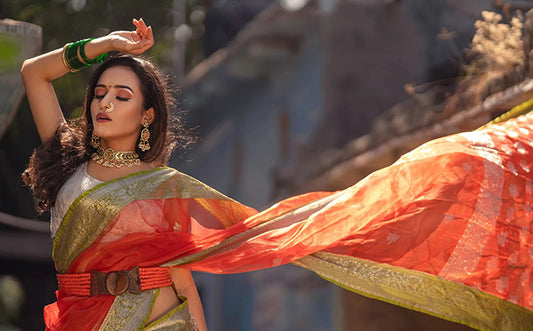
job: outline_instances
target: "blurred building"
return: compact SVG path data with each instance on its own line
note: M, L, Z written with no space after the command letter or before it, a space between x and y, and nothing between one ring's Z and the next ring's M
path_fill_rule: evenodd
M468 47L475 31L474 22L481 17L482 10L511 12L512 4L504 7L490 0L470 2L437 0L425 1L287 1L271 5L254 18L227 47L216 52L193 69L187 76L183 90L184 107L188 110L187 121L199 129L201 141L183 158L174 157L171 165L201 180L241 202L261 209L284 197L313 190L336 190L348 187L376 169L389 165L402 154L430 139L478 127L524 99L519 94L511 93L476 107L447 109L447 99L456 89L461 67L467 62L464 49ZM466 330L470 328L359 296L342 290L311 273L290 265L269 270L229 276L196 275L203 298L210 330L428 330ZM502 90L524 78L509 80Z

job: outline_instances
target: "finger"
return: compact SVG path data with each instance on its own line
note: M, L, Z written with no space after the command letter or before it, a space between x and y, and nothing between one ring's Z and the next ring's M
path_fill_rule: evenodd
M148 39L152 41L152 44L154 40L152 28L150 25L147 29L147 38L145 39Z
M146 26L143 20L141 19L139 20L135 20L134 25L136 26L136 30L135 32L139 35L141 39L145 37L146 33Z
M136 42L142 39L135 31L131 31L130 33L130 37L131 41Z
M138 30L142 31L144 30L146 26L143 19L141 17L141 19L137 21L139 23L136 26Z
M141 39L145 39L147 34L145 30L143 29L138 29L137 32L139 36Z
M135 32L140 38L141 39L145 38L145 37L147 34L146 30L146 26L139 22L136 26L137 27Z
M138 20L134 19L133 20L132 22L133 24L136 28L137 29L139 28L140 24Z
M133 20L132 22L136 28L136 29L140 29L138 28L142 25L141 24L138 20L134 19Z
M141 23L140 30L143 38L147 38L148 34L148 29L144 21L141 19L142 22Z

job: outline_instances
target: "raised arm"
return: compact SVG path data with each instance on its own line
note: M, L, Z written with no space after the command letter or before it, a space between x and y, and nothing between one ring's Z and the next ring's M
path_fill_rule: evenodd
M42 142L49 140L55 133L57 129L65 120L58 100L51 82L69 72L63 60L63 48L61 48L24 61L21 72L34 121ZM131 54L141 54L152 46L154 41L151 27L147 27L142 19L138 21L134 19L133 23L136 27L136 31L116 31L106 36L94 39L85 44L84 49L87 58L92 59L110 51L118 51Z

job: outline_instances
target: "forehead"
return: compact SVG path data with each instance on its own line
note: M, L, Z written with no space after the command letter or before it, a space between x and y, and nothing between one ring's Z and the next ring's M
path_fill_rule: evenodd
M100 84L108 86L120 85L124 85L128 86L132 88L134 92L140 90L140 81L136 74L128 67L122 66L114 66L105 70L99 78L97 84Z

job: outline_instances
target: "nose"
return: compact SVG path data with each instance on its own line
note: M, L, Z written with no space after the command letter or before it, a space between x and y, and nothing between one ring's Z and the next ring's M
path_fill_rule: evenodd
M99 108L102 110L106 110L104 109L108 108L111 103L111 99L107 97L107 95L100 99L99 104Z
M100 102L100 110L106 110L110 108L111 106L112 108L113 103L111 102Z
M108 105L104 107L104 111L107 113L109 113L113 112L114 108L114 104L111 102L110 101L109 105Z

